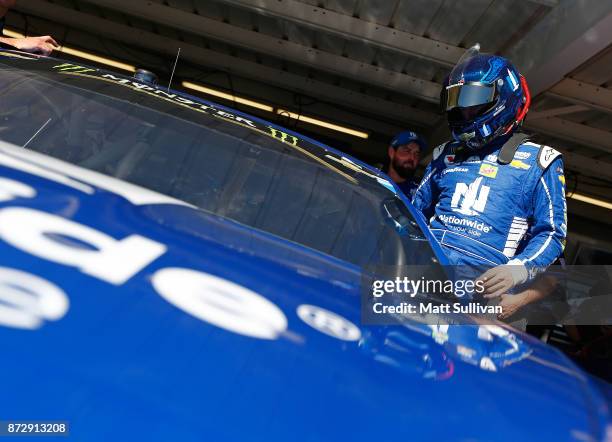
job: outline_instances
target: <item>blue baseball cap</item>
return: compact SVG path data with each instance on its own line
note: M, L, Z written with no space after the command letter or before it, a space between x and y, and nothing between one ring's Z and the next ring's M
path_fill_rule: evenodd
M390 146L395 149L396 149L400 146L408 144L414 142L418 144L421 152L422 153L427 150L428 147L426 142L420 135L415 132L411 131L403 131L396 135L391 141Z

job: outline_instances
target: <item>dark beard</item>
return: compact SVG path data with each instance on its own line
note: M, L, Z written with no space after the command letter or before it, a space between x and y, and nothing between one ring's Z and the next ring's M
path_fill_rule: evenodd
M397 174L401 177L405 179L408 179L413 177L415 172L415 169L408 167L403 166L399 163L395 161L393 161L393 167Z

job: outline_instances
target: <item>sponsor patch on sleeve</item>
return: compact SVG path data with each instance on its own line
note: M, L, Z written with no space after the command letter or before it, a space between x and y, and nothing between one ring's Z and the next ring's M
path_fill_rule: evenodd
M498 170L498 167L494 165L490 164L483 163L480 167L479 174L490 178L495 178L497 174Z
M565 177L564 175L558 175L558 177L560 181L564 187L566 186L566 182Z
M561 155L561 153L549 146L542 146L539 153L538 158L538 162L540 166L545 170L555 159Z
M530 169L531 166L528 164L520 160L516 160L516 159L511 161L510 166L516 168L526 170Z
M514 159L521 160L523 160L528 158L532 155L530 154L532 153L528 152L517 151L514 156Z

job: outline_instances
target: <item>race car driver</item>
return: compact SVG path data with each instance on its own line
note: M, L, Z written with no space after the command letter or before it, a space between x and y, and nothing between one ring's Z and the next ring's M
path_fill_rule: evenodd
M466 52L451 72L444 85L441 96L441 105L446 113L453 140L437 147L413 200L414 205L428 219L432 231L446 251L451 263L458 265L492 267L478 278L484 282L485 297L493 297L508 293L512 288L533 278L557 259L563 251L567 226L562 155L552 148L528 142L526 135L518 131L529 107L530 97L526 80L508 60L498 56L482 54L476 46ZM516 251L528 229L531 235L526 244Z
M417 167L422 153L427 150L427 144L423 138L418 134L412 131L403 131L395 136L391 141L388 149L389 165L386 172L408 198L412 199L418 186L418 181L415 181L414 176Z
M49 56L53 50L58 48L59 46L55 40L50 36L31 37L15 38L3 37L2 34L5 20L5 16L9 9L15 5L16 0L0 0L0 48L13 49L17 49L22 51Z

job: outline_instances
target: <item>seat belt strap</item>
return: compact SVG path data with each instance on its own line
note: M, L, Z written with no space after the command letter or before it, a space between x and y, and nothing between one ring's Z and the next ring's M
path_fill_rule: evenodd
M509 140L502 146L498 155L498 163L503 165L511 163L517 150L519 146L529 139L529 135L522 133L518 132L513 134Z

